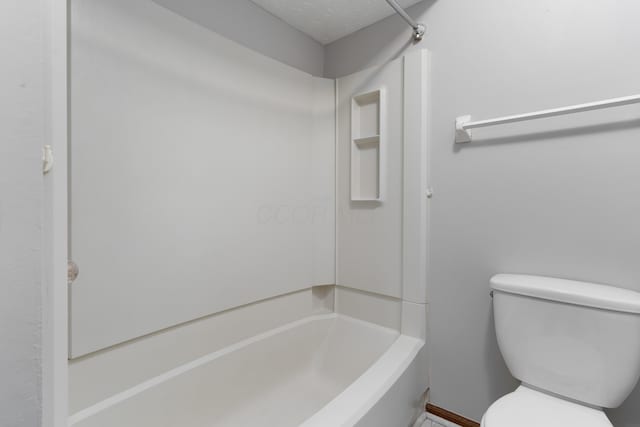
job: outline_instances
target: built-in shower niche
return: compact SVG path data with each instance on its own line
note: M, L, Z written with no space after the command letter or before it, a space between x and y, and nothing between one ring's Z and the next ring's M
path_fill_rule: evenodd
M358 95L352 97L351 131L352 129L351 150L351 201L381 201L381 160L381 139L383 96L382 89Z

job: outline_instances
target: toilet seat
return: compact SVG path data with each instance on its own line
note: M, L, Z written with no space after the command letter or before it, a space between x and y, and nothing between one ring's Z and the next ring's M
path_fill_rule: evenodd
M592 427L614 427L602 411L574 403L537 391L523 385L515 391L503 397L494 403L488 410L482 420L482 427L538 427L542 426L549 427L565 427L569 426Z

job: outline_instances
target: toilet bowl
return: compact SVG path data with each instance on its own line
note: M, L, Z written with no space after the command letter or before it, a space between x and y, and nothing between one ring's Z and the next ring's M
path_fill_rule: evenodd
M629 395L640 378L640 293L611 286L544 277L524 275L500 274L491 279L495 328L499 347L510 373L522 383L515 391L497 400L487 411L482 420L482 427L612 427L602 408L617 408Z

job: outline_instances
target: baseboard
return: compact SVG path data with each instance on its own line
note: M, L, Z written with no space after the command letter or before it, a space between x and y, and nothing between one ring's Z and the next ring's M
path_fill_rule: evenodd
M462 427L480 427L480 424L476 422L454 413L447 410L434 405L428 403L426 406L426 410L430 413L439 417Z

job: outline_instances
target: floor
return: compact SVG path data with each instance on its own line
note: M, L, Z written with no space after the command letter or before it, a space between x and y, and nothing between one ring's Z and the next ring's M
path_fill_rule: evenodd
M434 415L428 413L427 418L420 427L459 427L458 425L442 419L441 418Z

